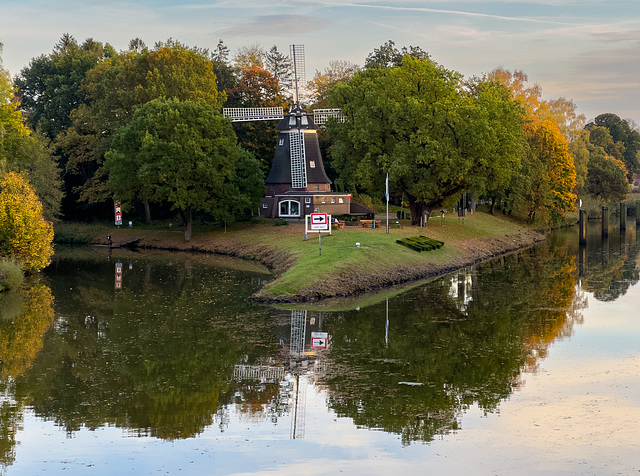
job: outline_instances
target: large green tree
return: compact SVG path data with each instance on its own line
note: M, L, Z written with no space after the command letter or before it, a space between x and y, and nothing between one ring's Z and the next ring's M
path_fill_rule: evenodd
M257 161L237 145L237 140L230 122L214 107L203 100L195 101L174 99L154 99L135 111L131 122L119 129L112 143L113 149L107 153L105 167L109 173L108 186L113 192L116 199L129 205L136 200L160 203L165 201L183 214L187 225L185 236L186 241L191 240L193 213L197 211L209 212L219 219L230 220L239 208L254 209L264 191L263 176L254 172L260 170Z
M598 148L592 152L588 165L588 171L586 179L585 188L586 192L606 203L616 202L624 200L628 192L629 187L626 177L626 170L623 163L613 157L606 155L602 149Z
M612 113L598 115L592 123L587 124L586 128L591 131L594 127L603 127L608 130L614 145L618 148L618 150L622 149L622 159L624 162L628 173L627 177L630 181L640 170L640 164L638 155L640 152L640 132L634 129L629 122ZM613 151L609 150L605 147L605 151L609 154L619 159Z
M108 44L103 44L87 38L81 45L70 34L64 34L49 55L42 55L31 60L28 66L22 69L15 82L28 125L34 130L38 129L51 140L71 126L72 119L70 115L71 111L86 101L80 89L88 71L92 69L104 59L115 55L115 50Z
M162 97L186 100L202 100L216 108L220 108L226 96L218 90L212 62L201 52L169 39L166 43L158 43L152 51L133 41L129 49L101 62L87 74L81 86L85 102L71 112L72 124L56 141L59 150L67 159L65 166L66 178L72 202L105 203L111 196L105 185L106 178L102 165L115 131L131 119L135 110L153 99Z
M384 190L384 176L389 173L391 190L398 195L402 192L409 201L413 224L426 223L431 211L452 202L464 191L472 188L482 192L490 182L494 186L508 181L513 170L518 167L522 142L521 116L503 87L497 83L478 80L465 89L460 74L448 70L430 60L404 56L401 66L389 68L374 68L358 72L350 82L339 84L330 91L331 105L340 107L347 120L343 123L331 122L328 128L335 141L332 151L333 163L345 184L356 185L371 193Z

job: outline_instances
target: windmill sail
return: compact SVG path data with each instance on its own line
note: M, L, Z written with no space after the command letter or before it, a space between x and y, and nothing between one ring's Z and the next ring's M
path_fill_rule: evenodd
M290 53L293 77L293 101L294 107L300 106L300 99L301 91L306 85L306 70L304 49L304 45L290 45Z
M340 109L336 108L332 108L330 109L313 109L313 115L314 123L318 126L322 126L326 123L329 118L335 118L339 122L345 122L345 117L341 113Z
M244 122L260 120L281 120L284 116L284 112L282 107L256 107L252 108L223 108L223 115L228 118L230 118L232 122Z
M305 151L304 136L304 131L299 129L293 130L289 133L289 139L291 167L291 176L292 188L297 189L302 189L307 187L307 177Z

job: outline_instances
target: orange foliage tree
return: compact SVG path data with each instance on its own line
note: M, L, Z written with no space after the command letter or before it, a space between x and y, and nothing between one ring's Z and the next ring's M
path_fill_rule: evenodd
M567 139L583 121L582 116L576 116L572 102L566 100L546 102L541 99L541 88L537 85L526 87L527 77L522 71L511 72L498 68L488 75L491 80L501 83L511 91L512 100L519 105L523 118L527 146L522 161L522 169L519 174L514 174L511 182L502 196L509 197L508 209L517 211L532 221L539 219L546 221L559 219L563 213L575 209L576 196L574 190L576 183L576 170Z

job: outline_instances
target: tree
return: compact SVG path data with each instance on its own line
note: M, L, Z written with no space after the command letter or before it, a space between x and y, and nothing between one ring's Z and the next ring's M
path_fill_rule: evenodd
M25 173L30 183L33 187L42 205L43 211L43 216L46 221L53 222L59 219L61 214L61 205L64 194L62 189L63 185L58 165L47 138L37 133L24 139L14 160L10 162L10 169L16 171Z
M329 123L329 130L335 141L332 149L333 163L345 184L357 184L370 193L382 194L385 174L389 172L391 192L406 194L412 213L412 224L424 223L432 211L456 200L463 191L473 187L483 189L489 182L498 183L509 179L512 171L518 164L522 144L520 115L512 102L505 98L504 88L493 83L478 84L470 91L464 91L460 74L446 69L429 60L404 56L401 66L383 69L375 68L358 72L350 82L339 84L330 91L331 103L340 107L347 120L342 124L335 122Z
M235 82L234 70L231 66L229 60L229 48L225 45L221 39L220 39L214 51L209 56L213 66L213 71L216 77L217 90L221 92L229 90L234 86Z
M222 116L217 109L204 101L182 101L175 99L154 99L138 109L129 123L118 130L113 142L113 147L106 157L105 167L109 174L108 185L117 200L129 205L136 199L159 203L165 201L183 214L187 225L185 240L189 241L192 234L193 212L205 211L225 220L229 217L229 210L237 210L238 204L256 206L256 196L262 196L263 189L262 178L258 176L253 179L246 173L241 178L249 182L235 183L238 166L243 173L248 169L259 169L257 162L251 161L237 144L230 122ZM255 193L257 187L260 194Z
M270 72L264 68L257 65L253 65L249 67L241 67L238 79L234 87L228 91L227 107L286 107L286 102L281 92L277 78ZM235 123L234 127L240 144L259 159L262 170L266 173L270 170L273 159L277 134L274 124L270 121L255 121L243 123Z
M586 192L606 203L610 203L624 200L628 192L628 185L624 163L612 157L605 154L603 150L592 152L588 165L588 171L586 179L585 188Z
M255 67L264 68L265 59L267 54L262 46L255 42L253 45L246 46L239 48L234 58L235 65L238 69Z
M15 156L25 137L28 137L30 133L29 129L25 126L22 115L19 109L19 102L13 101L13 89L9 73L2 67L2 59L0 55L0 171L4 170L8 165L8 160ZM2 45L0 42L0 54L2 53Z
M88 71L94 68L98 63L116 53L108 43L104 45L88 38L81 46L70 34L64 34L50 55L42 55L32 60L28 66L22 69L15 82L27 123L33 130L39 129L51 140L71 126L71 111L84 103L85 99L80 89Z
M390 40L375 50L366 57L364 68L367 69L375 69L395 67L400 66L405 56L410 56L416 59L420 60L429 58L429 54L419 47L411 46L407 47L403 47L400 50L395 47L395 42Z
M584 191L590 155L589 147L592 145L589 142L589 132L585 130L581 130L569 144L569 151L574 160L574 165L576 172L576 180L577 184L576 189L576 193L579 194Z
M585 116L581 114L576 114L577 105L571 100L561 97L562 98L547 100L542 103L542 111L538 112L538 116L543 116L547 118L552 119L557 123L560 130L570 144L579 137L581 132L584 128L585 124Z
M576 184L576 175L572 157L570 156L566 140L555 123L549 120L531 122L526 128L528 144L528 176L530 185L525 197L525 210L530 221L534 221L538 213L542 212L545 219L556 219L564 212L574 210L576 197L573 191Z
M34 190L23 175L13 172L8 172L0 181L0 255L13 257L19 261L24 270L38 271L49 264L53 251L53 226L43 218L42 207Z
M631 128L630 120L624 120L612 113L605 113L596 117L593 123L587 124L586 129L591 130L593 126L599 126L607 128L615 145L619 142L624 147L623 154L623 160L628 172L627 178L630 180L640 171L640 163L638 157L640 150L640 132ZM611 152L607 151L612 156Z
M25 124L24 117L20 110L20 103L14 95L9 75L2 67L0 57L0 174L7 171L26 172L29 181L34 187L43 204L45 218L51 221L59 215L62 196L61 183L57 164L48 147L48 140L38 134L32 135L29 129Z
M200 53L172 40L168 40L166 44L160 42L153 51L143 50L140 54L129 50L102 62L89 72L82 86L87 101L87 105L81 105L72 112L73 125L63 135L59 136L56 144L61 152L68 160L65 164L67 182L75 195L72 199L92 204L104 203L111 198L111 193L105 185L106 179L102 165L105 153L110 147L110 142L117 128L128 123L136 109L153 99L161 97L189 100L202 100L216 108L220 108L225 100L225 94L218 91L212 62Z
M279 92L282 93L286 90L290 90L292 86L292 67L290 58L280 53L275 45L265 54L265 68L278 80L279 88L280 88Z
M548 220L557 220L565 212L574 209L575 196L573 192L576 185L576 175L574 159L569 152L569 146L563 131L567 134L571 133L574 120L571 105L565 100L554 103L545 102L541 100L542 89L537 85L530 87L526 85L528 78L522 71L511 72L500 68L489 73L489 78L502 84L510 91L511 99L519 108L524 128L526 143L521 159L522 169L513 175L510 184L499 195L504 201L504 210L509 211L515 210L530 221L537 219Z
M313 108L330 108L328 94L328 90L341 82L348 82L355 75L359 68L356 64L341 60L332 60L322 73L317 70L312 80L308 84L313 100Z

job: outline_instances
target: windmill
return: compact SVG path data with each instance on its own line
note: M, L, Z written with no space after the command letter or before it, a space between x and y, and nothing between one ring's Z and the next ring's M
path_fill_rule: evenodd
M331 182L325 171L316 131L319 125L325 124L328 117L339 117L339 109L323 109L308 113L303 109L300 98L306 82L304 45L290 45L290 61L292 69L292 98L289 112L285 114L283 108L225 108L222 113L234 122L277 120L276 128L278 136L271 170L265 181L267 192L263 199L260 214L272 218L301 218L313 212L323 212L335 215L342 215L350 213L350 194L331 192Z

